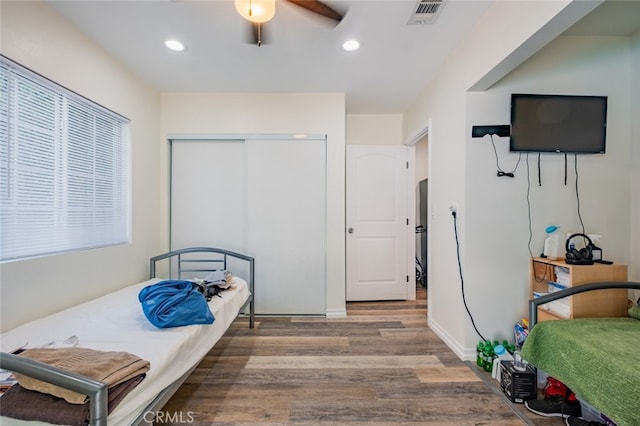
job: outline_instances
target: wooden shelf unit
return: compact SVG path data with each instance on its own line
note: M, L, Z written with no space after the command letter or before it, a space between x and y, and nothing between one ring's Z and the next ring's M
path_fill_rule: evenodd
M563 260L552 260L538 257L532 259L530 267L530 297L533 298L533 292L545 293L549 291L549 282L557 282L556 267L568 268L569 274L569 282L561 284L570 287L593 282L614 281L627 281L627 265L619 264L606 265L602 264L584 265L576 265L568 264ZM599 317L622 317L627 316L628 304L628 293L626 289L612 289L587 292L569 297L569 316L564 316L548 310L541 306L538 310L538 321L574 318Z

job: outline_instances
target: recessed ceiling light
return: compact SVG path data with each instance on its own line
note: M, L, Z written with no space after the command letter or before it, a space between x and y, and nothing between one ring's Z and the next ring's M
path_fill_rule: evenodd
M354 51L360 48L360 42L354 39L350 39L352 40L348 40L343 43L343 49L347 51Z
M175 51L183 51L185 48L183 44L176 40L168 40L166 41L165 42L165 46L169 49Z

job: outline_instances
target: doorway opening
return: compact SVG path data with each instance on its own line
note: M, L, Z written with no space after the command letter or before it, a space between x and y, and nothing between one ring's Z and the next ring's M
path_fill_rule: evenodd
M418 279L418 272L416 272L416 288L422 288L426 290L428 286L428 267L429 261L428 257L429 215L429 193L428 189L429 185L429 161L428 132L424 131L415 143L415 182L416 204L415 216L416 232L416 271L420 271L421 276Z

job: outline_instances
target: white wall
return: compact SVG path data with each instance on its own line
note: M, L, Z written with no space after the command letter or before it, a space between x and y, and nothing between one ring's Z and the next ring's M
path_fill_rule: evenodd
M402 134L402 114L349 114L346 118L346 144L352 144L375 145L400 145L403 143Z
M586 233L602 234L603 257L618 263L638 263L630 255L630 160L631 144L629 39L624 37L562 37L558 38L486 92L467 94L467 129L476 124L508 124L510 120L510 93L552 93L608 96L608 118L606 155L578 155L580 210ZM511 337L513 323L527 314L529 250L528 246L529 232L527 202L527 178L526 157L524 153L515 178L496 177L496 160L489 136L473 140L468 132L466 144L466 273L470 299L475 307L477 326L488 334L487 338ZM545 154L541 156L542 186L538 185L537 154L529 154L530 197L532 228L531 254L538 257L542 251L546 226L553 224L560 225L564 232L581 232L575 188L574 155L568 155L568 180L564 186L564 154ZM494 138L501 168L510 171L517 162L518 154L508 152L509 138ZM481 306L474 302L483 298L484 292L501 297L487 298Z
M21 261L7 262L0 265L1 328L3 332L25 322L145 279L148 273L148 258L159 253L159 189L158 156L159 102L158 94L100 50L86 37L40 2L1 2L0 34L2 54L44 76L114 111L131 119L132 221L132 240L130 244Z
M630 214L631 220L631 230L630 234L631 240L630 255L630 259L636 259L629 266L629 280L640 281L640 262L636 260L640 258L640 120L637 119L640 117L640 81L637 77L640 73L640 33L636 33L631 39L630 43L631 45L630 71L632 76L630 88L631 100L630 116L631 126L631 163L630 190L631 210ZM640 297L640 291L635 291L634 301Z
M500 256L509 257L510 248L483 239L484 247L479 251L470 249L468 232L475 233L468 222L480 227L483 221L476 218L477 211L466 205L469 181L466 176L468 169L474 170L476 158L466 154L467 144L471 131L467 105L472 99L466 95L470 88L481 90L504 76L571 25L597 6L597 2L558 1L544 2L495 2L445 64L438 74L427 86L419 98L404 114L403 131L406 139L416 134L429 124L430 222L430 238L428 274L429 290L429 325L460 357L469 359L475 356L475 344L478 339L463 304L462 285L458 270L453 219L449 210L450 205L458 205L457 219L465 293L471 313L482 323L495 307L492 303L500 294L493 285L493 279L504 271ZM511 312L503 319L499 329L487 326L483 331L488 339L514 321ZM470 262L473 273L478 270L474 265L482 264L489 270L479 278L469 273ZM516 299L507 303L520 305L520 300ZM488 323L493 327L494 323L489 317ZM527 271L527 263L521 271Z
M161 182L163 188L168 188L168 137L179 135L190 135L305 134L327 134L327 267L326 271L327 285L327 316L346 316L345 292L345 94L256 94L166 93L161 96L162 114L162 125L161 134L163 138ZM161 220L163 246L168 248L168 194L165 190L162 195Z

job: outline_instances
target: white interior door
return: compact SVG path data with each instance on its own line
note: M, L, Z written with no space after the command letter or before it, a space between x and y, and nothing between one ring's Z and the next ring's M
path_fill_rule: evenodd
M379 146L347 145L347 174L346 203L347 301L370 300L401 300L408 299L410 282L407 258L408 253L407 244L409 232L407 148L403 146Z

